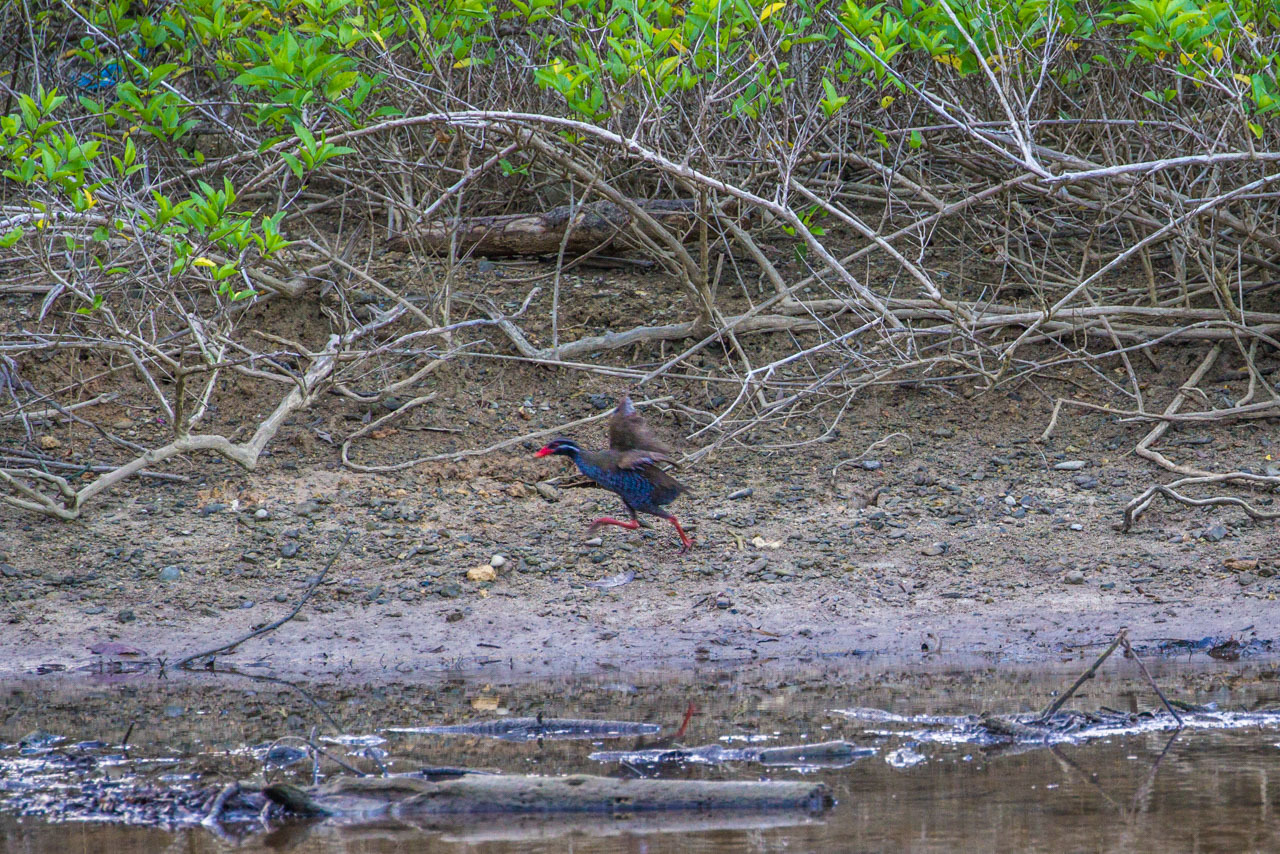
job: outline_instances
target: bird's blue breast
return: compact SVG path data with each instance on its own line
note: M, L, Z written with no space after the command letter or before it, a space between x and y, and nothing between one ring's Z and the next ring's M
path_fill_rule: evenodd
M655 488L653 484L638 471L609 469L593 465L579 459L576 460L579 470L585 475L600 485L618 494L631 506L646 506L651 505Z

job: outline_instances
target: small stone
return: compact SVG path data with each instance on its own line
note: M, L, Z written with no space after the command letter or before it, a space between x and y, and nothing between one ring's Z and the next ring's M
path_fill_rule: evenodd
M496 570L501 568L506 565L507 561L506 557L500 554L494 554L489 561L489 565Z
M300 547L296 540L288 540L280 546L280 554L286 558L291 558L297 555Z
M1201 536L1205 539L1211 542L1219 542L1227 536L1227 529L1221 524L1217 524L1202 532Z
M1053 470L1064 471L1079 471L1087 466L1087 462L1082 460L1071 460L1055 464Z
M133 611L129 609L126 609L119 612L117 616L117 621L123 624L131 623L136 620L136 616Z
M929 435L938 438L952 438L956 435L956 431L952 428L948 427L940 427L930 431Z
M1006 506L1012 507L1017 505L1017 500L1011 495L1006 495L1003 500Z
M185 712L185 708L180 705L167 705L164 709L165 717L175 718L182 717Z
M1094 489L1099 485L1099 481L1096 477L1081 474L1073 478L1073 482L1082 489Z
M61 447L61 443L56 437L49 435L43 435L39 437L38 443L41 449L46 450L53 450Z
M19 570L7 563L0 563L0 574L7 578L15 578L20 576Z
M584 541L584 545L591 547L600 547L603 543L603 537L593 537Z
M560 500L560 494L558 489L549 483L543 482L539 482L534 486L540 496L541 495L547 502L556 502Z
M874 460L863 460L860 465L864 470L871 471L879 470L883 465L882 461Z
M920 551L923 556L939 556L945 554L949 547L947 543L938 542L926 547Z
M733 492L728 495L728 500L739 500L747 498L754 494L754 489L749 487L748 488L740 489Z
M1083 531L1084 528L1082 524L1078 523L1073 523L1069 526L1071 531Z
M1063 583L1070 585L1081 585L1085 583L1085 577L1083 572L1079 570L1069 570L1063 577Z
M1229 570L1238 572L1251 571L1258 569L1259 562L1257 558L1236 558L1232 557L1224 561L1224 567Z
M289 598L288 594L282 592L276 594L273 598L275 602L282 603L287 602Z
M486 564L471 569L467 571L467 576L468 580L479 583L495 581L497 576L493 566Z
M270 512L265 508L260 507L255 510L253 515L256 520L265 520L270 518Z
M601 394L593 394L588 396L589 403L596 409L602 411L610 408L614 405L614 401L610 396Z
M159 581L164 582L172 582L181 579L182 568L176 565L164 566L159 575Z
M198 512L198 515L205 517L221 511L226 508L227 504L220 502L212 502L200 508Z

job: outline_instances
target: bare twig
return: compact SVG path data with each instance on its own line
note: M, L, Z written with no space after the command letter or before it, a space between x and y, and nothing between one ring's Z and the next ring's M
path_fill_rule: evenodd
M232 650L249 640L274 631L296 617L324 579L329 570L353 537L353 532L349 531L346 536L334 552L293 609L285 616L264 626L258 628L230 642L211 649L193 654L181 659L173 666L177 669L191 669L190 665L198 660L211 658L216 655Z

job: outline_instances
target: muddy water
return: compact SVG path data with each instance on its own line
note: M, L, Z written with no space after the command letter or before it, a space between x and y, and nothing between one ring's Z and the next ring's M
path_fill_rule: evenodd
M312 685L305 692L281 683L228 675L158 681L154 674L34 678L0 688L0 850L34 854L107 851L525 852L1022 851L1264 851L1280 849L1280 725L1263 716L1243 725L1220 725L1224 715L1280 706L1275 664L1266 662L1191 668L1164 661L1155 674L1169 696L1218 710L1200 724L1174 733L1153 727L1134 735L1105 735L1082 743L993 745L959 735L960 729L897 718L1039 710L1083 668L1073 661L1046 669L947 668L936 664L789 673L600 676L539 684L503 685L464 678L414 684ZM351 766L376 774L379 762L393 772L445 765L530 773L646 773L674 778L823 780L837 804L823 815L786 814L456 822L294 823L264 829L252 822L168 827L135 826L117 819L142 816L120 806L132 794L215 790L232 780L311 782L312 762L264 769L266 749L304 746L313 731L322 748ZM682 745L776 746L843 739L875 751L836 767L765 767L747 762L625 770L590 759L592 752L651 748L677 728L690 704L696 708ZM662 734L606 740L512 741L396 730L539 714L566 718L601 718L662 724ZM1129 711L1158 708L1159 701L1124 661L1088 685L1067 707ZM854 708L887 711L889 722L837 713ZM337 764L323 760L322 774L338 774ZM116 821L91 821L113 811Z

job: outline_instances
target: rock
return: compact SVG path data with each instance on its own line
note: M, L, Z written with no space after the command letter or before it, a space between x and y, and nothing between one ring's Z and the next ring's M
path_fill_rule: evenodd
M270 518L270 512L265 508L260 507L255 510L253 515L256 520L266 520Z
M1219 542L1227 536L1227 529L1221 524L1216 524L1202 532L1200 536L1211 542Z
M1082 460L1071 460L1055 464L1053 468L1058 471L1078 471L1086 467L1088 463Z
M303 502L296 507L294 512L298 515L308 517L321 512L322 508L320 503L313 498Z
M536 491L548 502L556 502L560 500L560 493L558 489L549 483L543 482L538 482L535 486Z
M600 547L603 543L603 537L593 537L584 541L584 545L591 547Z
M861 468L868 471L872 471L879 470L883 465L882 461L874 460L865 460L860 463Z
M1085 584L1085 577L1083 572L1079 570L1069 570L1063 577L1063 583L1070 585L1081 585Z
M754 488L749 488L740 489L733 492L727 496L729 500L739 500L747 498L754 494Z
M46 450L53 450L61 447L61 443L56 437L49 435L43 435L38 438L38 443L41 449Z
M1095 489L1099 484L1099 480L1095 477L1081 474L1073 478L1073 482L1082 489Z
M1228 558L1224 563L1224 567L1229 570L1239 572L1258 570L1259 561L1257 558Z
M129 609L126 609L119 612L117 616L117 621L123 624L133 623L136 619L136 616L133 611Z
M497 575L495 569L492 565L486 564L468 570L467 575L468 580L475 582L492 582L496 580Z
M217 513L225 509L227 505L221 502L212 502L200 508L198 512L198 516L205 517Z
M1078 523L1073 523L1068 527L1073 531L1083 531L1084 528L1082 524Z
M593 394L588 396L588 402L596 409L602 411L613 407L614 403L613 398L607 395L599 394Z
M488 564L495 569L500 569L507 564L507 559L502 554L494 554Z
M174 565L168 565L163 568L159 575L159 581L164 582L171 582L178 581L181 577L182 571L181 567Z
M930 431L928 435L938 438L952 438L956 435L956 431L952 428L948 427L940 427Z
M948 551L949 545L943 542L935 543L921 550L921 554L925 556L940 556L944 554Z
M286 558L291 558L297 555L300 547L296 540L289 540L281 545L279 550L281 555Z
M0 563L0 575L6 578L16 578L20 576L20 571L8 563Z

